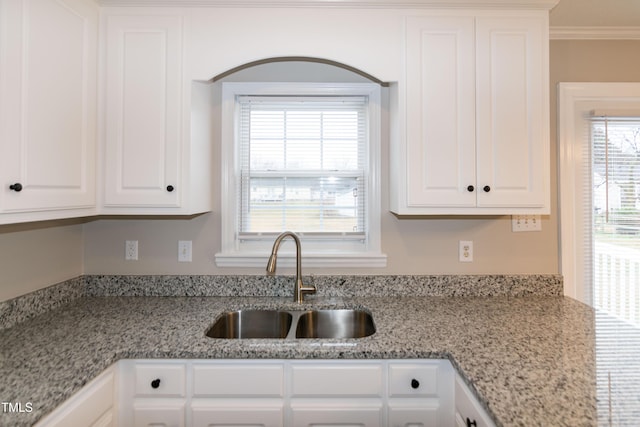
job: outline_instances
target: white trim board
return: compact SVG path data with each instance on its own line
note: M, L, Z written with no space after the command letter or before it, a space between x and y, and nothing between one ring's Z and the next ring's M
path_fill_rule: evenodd
M628 27L584 26L552 26L550 29L550 40L640 40L640 26Z

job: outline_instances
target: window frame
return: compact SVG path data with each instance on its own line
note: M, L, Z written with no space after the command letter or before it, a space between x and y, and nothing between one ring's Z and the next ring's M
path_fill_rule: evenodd
M584 116L592 110L606 108L624 109L623 104L640 103L640 83L564 82L558 84L558 121L557 126L558 144L558 165L560 225L560 271L563 276L564 294L592 306L591 289L586 289L587 284L591 285L591 280L587 278L584 268L584 219L581 208L583 204L581 191L576 191L583 185L579 180L584 172L584 150L589 148L584 146L585 140L579 136ZM591 144L590 139L587 144Z
M272 240L241 240L238 236L238 194L236 190L239 178L239 160L238 125L236 121L239 105L236 101L237 97L249 95L261 96L366 96L368 100L368 131L369 139L367 149L367 214L365 221L368 227L366 240L316 238L311 234L301 236L304 266L312 267L385 267L387 258L381 251L381 134L381 89L378 83L286 83L259 82L223 82L222 86L221 161L221 251L214 256L218 267L265 267L273 244ZM283 244L279 260L282 266L295 266L294 244Z

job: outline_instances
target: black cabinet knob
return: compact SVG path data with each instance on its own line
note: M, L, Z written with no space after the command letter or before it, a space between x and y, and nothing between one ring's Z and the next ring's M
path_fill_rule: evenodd
M412 379L411 382L411 386L414 390L415 389L419 388L420 384L418 380L414 379Z
M20 183L16 183L9 186L9 189L14 191L16 192L20 192L23 188L23 187Z
M483 188L484 192L490 192L491 188L491 187L487 185L488 186L484 186Z
M473 192L475 189L476 188L472 185L470 185L467 187L467 191L469 192Z
M157 389L160 385L160 379L156 379L151 382L151 387L155 389Z
M467 416L466 421L466 426L469 427L477 427L477 423L476 420L470 420Z
M174 186L170 185L169 184L166 188L167 191L169 192L173 192L174 190Z

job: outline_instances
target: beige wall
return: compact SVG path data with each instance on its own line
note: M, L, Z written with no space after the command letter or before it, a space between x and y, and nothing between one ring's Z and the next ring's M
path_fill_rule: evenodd
M77 276L83 274L83 227L79 220L43 222L30 224L4 225L0 226L0 301L10 299Z
M550 26L601 26L605 27L620 26L638 26L638 16L640 16L640 2L637 0L560 0L556 7L553 8L550 13Z

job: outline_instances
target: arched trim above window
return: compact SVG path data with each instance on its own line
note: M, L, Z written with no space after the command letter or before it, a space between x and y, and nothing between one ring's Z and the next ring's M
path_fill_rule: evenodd
M258 60L243 64L228 70L213 77L210 81L215 82L242 70L256 66L272 63L285 62L309 62L329 65L344 69L359 75L375 83L379 84L383 87L389 87L389 82L384 82L369 74L359 69L340 62L327 59L302 56L284 56L282 57L275 57Z

